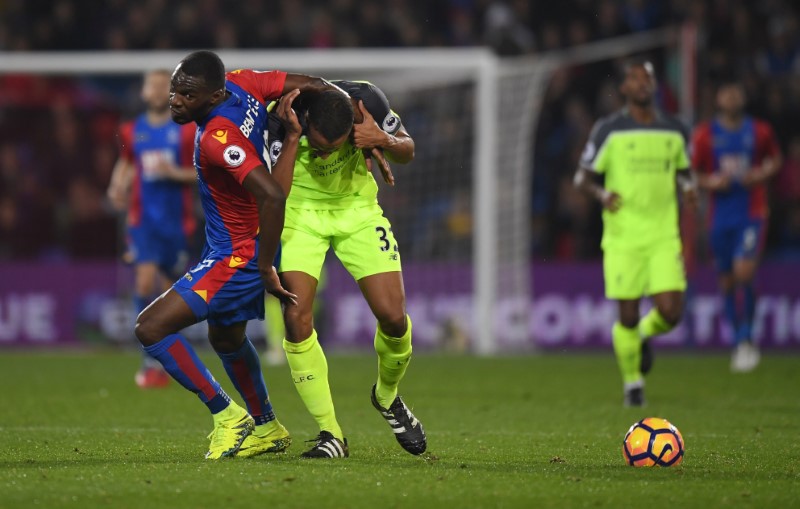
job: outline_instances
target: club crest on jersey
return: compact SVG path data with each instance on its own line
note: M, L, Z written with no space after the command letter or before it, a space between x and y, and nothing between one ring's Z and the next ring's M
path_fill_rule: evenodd
M241 165L246 159L246 155L243 149L236 145L230 145L224 149L223 153L223 157L225 161L229 166L233 167L237 167Z
M396 129L399 123L399 119L393 112L389 112L383 121L382 126L383 130L391 133Z
M270 144L269 151L270 160L272 164L276 163L278 158L280 155L282 148L282 142L279 140L275 140Z
M213 138L222 144L226 144L227 142L227 130L217 129L212 135Z

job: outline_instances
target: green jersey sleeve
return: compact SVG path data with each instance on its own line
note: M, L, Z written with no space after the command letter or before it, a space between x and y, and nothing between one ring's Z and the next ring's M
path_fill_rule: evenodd
M599 173L605 173L609 169L612 156L611 135L610 119L600 119L593 127L581 156L580 163L581 168Z

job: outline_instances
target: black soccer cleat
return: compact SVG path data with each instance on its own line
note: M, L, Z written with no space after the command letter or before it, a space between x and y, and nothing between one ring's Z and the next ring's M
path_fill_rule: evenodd
M650 339L642 341L641 351L640 372L644 375L648 374L652 369L654 358L653 348Z
M633 387L635 388L626 389L624 393L624 407L641 407L645 406L644 387Z
M373 384L371 395L371 401L373 405L381 414L391 427L396 439L402 448L413 455L418 455L424 453L427 446L427 442L425 432L421 422L414 416L399 396L396 397L388 409L381 407L376 397L376 386Z
M318 459L321 458L345 458L349 457L349 450L346 437L342 442L331 433L327 431L321 431L317 437L306 442L315 442L315 446L301 454L302 458Z

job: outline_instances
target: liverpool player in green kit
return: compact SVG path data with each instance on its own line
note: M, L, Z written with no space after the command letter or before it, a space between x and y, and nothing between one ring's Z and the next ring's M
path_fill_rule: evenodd
M322 265L327 251L331 248L358 284L376 319L375 348L378 359L378 376L371 394L371 402L387 422L400 445L410 454L421 454L427 448L424 428L397 394L399 384L405 373L411 356L412 323L406 312L400 253L390 225L377 201L377 184L371 172L374 157L386 182L394 183L387 159L401 164L410 162L414 155L414 143L380 89L367 82L333 81L351 97L329 91L294 104L303 129L291 182L280 182L288 196L282 242L282 256L278 271L284 288L297 295L297 306L284 306L286 333L284 347L295 385L306 407L316 420L320 430L314 446L302 455L307 458L348 457L348 445L336 417L328 379L327 361L314 328L312 310ZM269 157L276 162L284 139L282 123L269 119Z
M619 302L619 318L613 327L612 334L614 349L624 383L624 402L626 406L644 406L644 375L651 369L652 351L648 341L651 337L671 331L681 320L686 283L678 221L678 187L692 203L696 198L696 189L687 153L687 131L681 123L657 110L654 104L656 85L652 64L644 61L626 65L620 90L627 102L622 110L597 122L585 147L575 179L576 185L599 201L603 207L603 262L606 297ZM640 301L643 296L650 296L655 306L640 320Z

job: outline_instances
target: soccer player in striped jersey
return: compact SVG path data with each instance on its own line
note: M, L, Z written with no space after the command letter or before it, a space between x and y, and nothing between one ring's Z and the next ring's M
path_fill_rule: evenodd
M412 322L406 311L399 249L389 222L377 201L378 186L371 172L374 157L385 181L393 186L394 178L384 155L397 163L409 163L414 157L414 142L381 90L368 82L332 81L350 95L350 99L329 91L310 98L296 107L303 129L286 210L286 224L282 237L283 251L279 271L284 286L298 297L298 305L284 308L286 335L284 347L295 385L304 403L317 422L320 432L313 447L302 454L307 458L348 457L348 445L337 419L329 386L327 360L319 343L313 320L313 305L326 252L331 248L357 282L376 319L374 344L378 359L377 380L371 391L371 403L388 423L401 447L411 454L420 454L426 450L426 437L423 427L398 395L398 386L405 374L412 352ZM276 162L286 148L286 134L278 122L269 122L270 157Z
M753 282L765 237L768 212L766 183L776 174L782 163L778 142L770 125L745 114L745 93L742 84L730 82L719 87L717 94L718 117L699 126L694 130L692 158L694 167L699 170L699 186L710 193L711 198L709 214L710 242L724 300L724 316L734 332L734 350L731 361L731 369L735 372L749 372L758 365L760 357L753 341L753 324L756 306L756 296Z
M206 242L201 261L139 315L135 331L145 350L162 364L167 372L184 387L197 395L212 413L214 425L206 458L215 459L237 455L248 456L285 450L291 443L289 433L276 419L263 376L257 351L245 334L247 320L264 318L264 289L290 306L296 305L296 296L283 288L273 265L278 259L286 196L284 190L291 181L301 128L290 105L300 92L314 94L333 88L322 79L276 71L264 72L240 70L227 73L218 55L208 51L198 51L189 55L178 64L171 78L170 107L173 120L180 124L197 123L194 159L206 222ZM230 399L180 332L183 328L207 319L210 343L219 356L227 374L247 405L247 412ZM284 95L276 111L287 132L283 153L272 167L272 174L267 170L265 136L267 118L266 103Z
M134 303L137 314L187 268L189 240L195 231L196 223L193 211L193 184L197 178L192 163L195 129L188 125L181 126L172 121L168 107L170 72L165 70L153 70L144 75L141 96L147 111L134 120L123 124L120 131L120 156L114 168L108 191L109 200L119 210L127 209L128 258L135 266ZM144 353L142 365L135 375L135 383L142 388L166 387L170 379L156 360Z
M687 132L680 122L658 111L654 104L656 82L651 62L642 61L627 64L620 90L627 100L623 110L597 122L585 147L575 179L576 184L602 204L604 229L602 241L604 274L606 297L618 301L619 317L612 330L613 345L623 380L625 406L644 406L644 375L652 366L652 354L648 339L672 330L681 319L686 284L678 222L677 184L690 200L696 200L696 186L690 172L687 150ZM641 321L638 307L643 296L651 296L654 306Z

